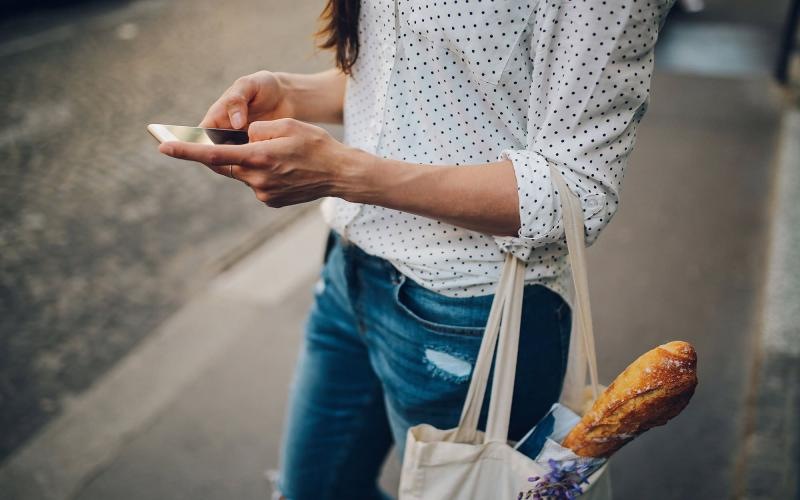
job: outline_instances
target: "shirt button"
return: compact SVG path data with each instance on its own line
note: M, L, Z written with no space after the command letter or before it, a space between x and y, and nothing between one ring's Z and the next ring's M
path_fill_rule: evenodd
M590 195L585 202L585 206L588 211L591 212L590 215L593 215L599 211L603 204L603 199L602 195Z

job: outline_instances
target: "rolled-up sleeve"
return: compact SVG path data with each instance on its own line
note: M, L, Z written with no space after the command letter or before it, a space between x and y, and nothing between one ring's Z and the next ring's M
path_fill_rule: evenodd
M580 199L584 214L587 244L592 244L617 210L622 180L627 159L633 147L637 126L647 108L653 64L653 51L659 30L673 0L610 0L602 2L579 0L541 0L532 20L537 35L532 38L533 73L531 79L525 149L504 150L499 157L511 161L515 170L519 200L520 227L518 236L494 238L502 250L511 252L523 260L528 260L534 248L563 240L564 235L559 198L551 178L550 166L557 168L570 188Z

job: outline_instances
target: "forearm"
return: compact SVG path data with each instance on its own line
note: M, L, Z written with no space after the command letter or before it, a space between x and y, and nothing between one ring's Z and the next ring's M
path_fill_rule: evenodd
M342 123L344 96L347 76L336 68L319 73L308 74L279 73L278 77L292 105L296 119L309 122L328 123Z
M517 188L513 166L509 160L479 165L461 166L422 165L399 161L382 159L362 152L357 152L340 196L353 202L373 204L442 221L471 230L496 236L517 236L520 225Z

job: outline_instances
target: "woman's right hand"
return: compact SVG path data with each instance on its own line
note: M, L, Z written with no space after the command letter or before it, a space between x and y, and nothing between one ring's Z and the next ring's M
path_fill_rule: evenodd
M288 97L288 93L277 74L267 71L261 71L240 78L210 107L199 126L210 128L241 129L248 127L250 123L257 121L272 120L280 118L293 118L295 113L294 107Z

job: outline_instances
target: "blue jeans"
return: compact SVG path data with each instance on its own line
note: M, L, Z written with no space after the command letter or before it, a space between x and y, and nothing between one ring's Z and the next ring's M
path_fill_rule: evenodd
M381 467L393 442L402 456L407 428L424 422L446 430L457 425L493 296L452 298L427 290L396 270L388 261L369 255L332 232L326 252L326 261L306 327L306 333L296 370L284 436L279 489L288 500L327 499L386 499L376 484ZM509 439L519 439L539 420L559 396L566 365L571 320L569 307L559 295L540 285L525 286L520 344ZM486 402L480 427L485 425Z

